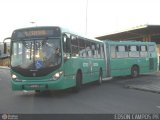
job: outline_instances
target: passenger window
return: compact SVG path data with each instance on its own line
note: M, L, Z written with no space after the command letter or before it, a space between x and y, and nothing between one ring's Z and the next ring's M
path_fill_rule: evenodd
M150 45L149 48L148 52L149 51L150 52L154 52L155 51L155 47L152 45Z
M77 37L73 36L71 36L71 44L72 56L78 56L79 54L78 41Z
M100 50L101 52L100 48L100 44L98 44L96 45L97 53L97 57L100 58L101 57L101 53Z
M125 46L118 46L118 52L125 52Z
M123 45L119 45L121 46L117 46L117 50L116 54L117 58L124 58L128 57L128 53L127 46Z
M83 38L78 38L79 40L79 56L82 57L86 57L85 44L85 42Z
M142 52L146 52L147 50L147 46L140 46Z
M129 46L129 57L139 57L140 55L139 50L139 46L134 45L130 45L132 46Z
M65 53L70 53L71 52L70 43L70 35L66 33L63 35L63 49Z
M78 41L77 37L73 36L71 36L71 44L75 46L78 46Z
M130 46L130 51L138 51L138 46Z
M93 42L91 46L92 52L92 54L95 59L97 57L96 52L96 48L94 43Z
M86 49L87 57L92 57L91 44L89 41L86 41Z
M104 58L104 47L105 46L101 45L101 58Z
M140 47L140 57L147 57L147 46L143 46L145 45L141 46Z

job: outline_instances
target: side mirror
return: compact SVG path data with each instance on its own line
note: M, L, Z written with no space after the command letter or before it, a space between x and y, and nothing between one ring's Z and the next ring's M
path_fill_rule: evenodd
M7 43L4 43L4 54L7 54Z
M7 39L6 37L3 41L4 45L4 54L7 54L7 43L4 41L8 40L12 40L11 39L9 36Z

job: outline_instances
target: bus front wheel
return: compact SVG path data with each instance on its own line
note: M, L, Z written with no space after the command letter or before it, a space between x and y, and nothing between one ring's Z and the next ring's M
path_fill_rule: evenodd
M97 83L99 85L103 84L102 83L102 70L100 70L99 73L99 77Z
M79 92L81 88L82 80L82 74L79 70L76 75L76 85L74 89L75 92Z
M35 90L35 93L40 93L42 91L39 90Z
M137 66L133 66L131 69L131 77L134 78L138 77L139 75L139 68Z

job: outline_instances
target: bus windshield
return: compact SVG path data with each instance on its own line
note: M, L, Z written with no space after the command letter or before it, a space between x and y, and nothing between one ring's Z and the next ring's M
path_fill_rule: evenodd
M60 43L60 39L58 38L48 38L42 39L38 38L31 39L33 38L27 39L23 38L25 39L15 40L12 43L11 64L12 68L17 68L31 70L38 70L36 71L47 68L52 68L58 65L60 65L61 61L61 54Z

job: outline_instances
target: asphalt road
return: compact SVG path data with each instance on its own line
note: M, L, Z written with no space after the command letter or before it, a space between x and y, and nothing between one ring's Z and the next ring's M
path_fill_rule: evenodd
M96 114L117 113L160 113L160 94L146 91L142 91L128 88L124 87L126 82L130 81L130 79L126 77L124 78L116 78L110 81L106 81L100 86L93 84L89 84L84 86L79 93L74 93L70 90L62 91L54 91L46 93L35 94L34 92L24 92L20 91L16 92L13 92L10 87L10 78L8 69L0 69L0 113L11 113L35 114L33 113L39 114L43 113L52 114L71 114L78 113L93 114L98 113ZM154 80L157 76L152 75L150 76L141 76L140 78L136 78L136 80L141 79L148 78Z

